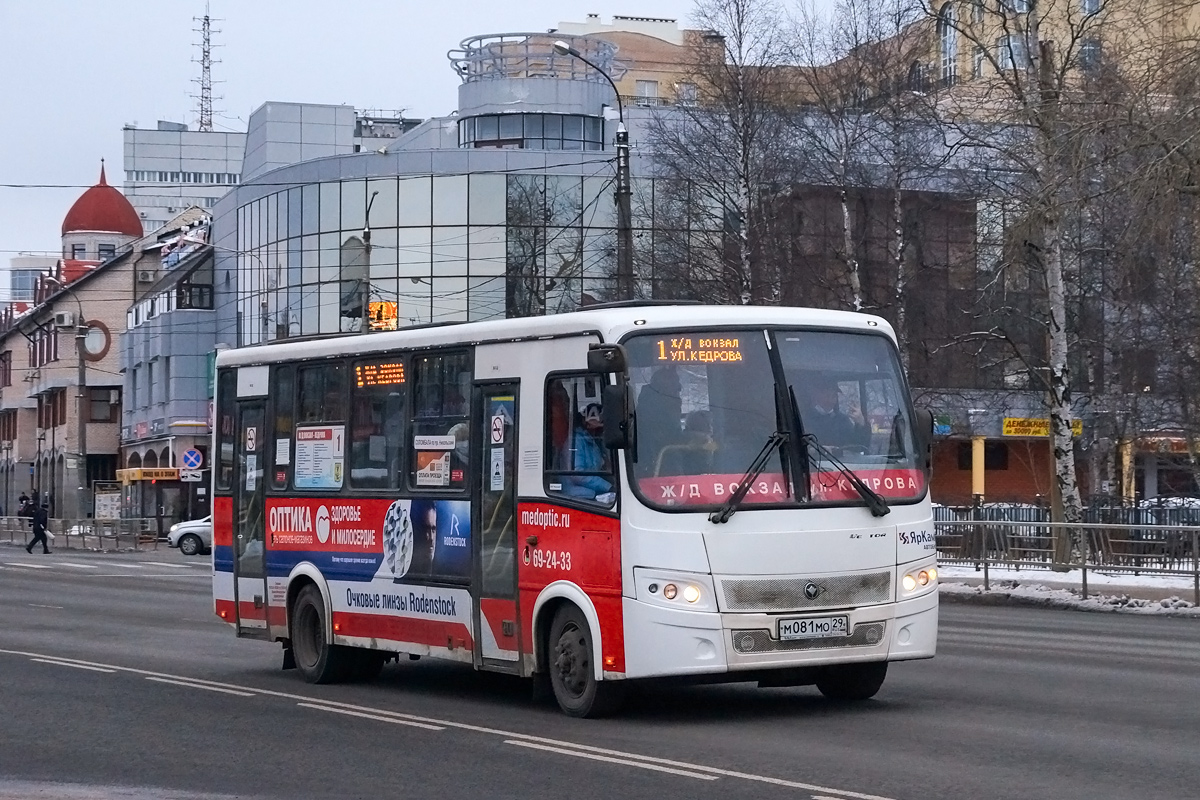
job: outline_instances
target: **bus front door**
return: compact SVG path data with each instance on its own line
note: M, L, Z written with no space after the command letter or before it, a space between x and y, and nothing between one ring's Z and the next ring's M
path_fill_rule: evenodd
M265 536L265 513L264 456L266 452L265 405L262 399L240 401L238 405L238 434L236 442L236 471L233 490L235 608L237 612L237 628L239 636L267 638L267 604L264 542Z
M479 520L475 549L474 591L475 659L477 667L510 672L520 671L520 643L515 536L516 523L517 383L494 383L476 386L476 419L481 419L478 477L474 482L475 518Z

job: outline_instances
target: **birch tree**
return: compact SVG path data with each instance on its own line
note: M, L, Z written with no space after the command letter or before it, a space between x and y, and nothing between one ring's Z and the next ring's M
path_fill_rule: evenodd
M770 207L778 187L788 179L789 154L782 119L789 93L783 67L787 52L782 13L775 0L700 0L693 20L702 33L689 42L685 83L691 88L684 102L661 110L651 121L649 141L660 181L655 202L658 210L674 204L678 212L682 235L693 237L682 258L663 269L694 285L708 287L714 294L697 299L728 303L776 302L780 277L770 244ZM705 237L708 244L702 259L695 246L695 236Z

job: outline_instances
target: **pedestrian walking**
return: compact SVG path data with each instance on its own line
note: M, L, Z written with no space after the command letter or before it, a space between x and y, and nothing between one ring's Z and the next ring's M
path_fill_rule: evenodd
M43 504L34 510L32 522L32 526L33 538L26 548L27 552L31 554L34 546L40 541L42 545L44 554L49 554L47 534L48 514L48 510L47 506Z

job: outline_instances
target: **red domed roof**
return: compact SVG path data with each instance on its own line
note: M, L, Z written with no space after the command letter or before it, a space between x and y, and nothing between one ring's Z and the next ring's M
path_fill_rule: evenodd
M95 231L119 233L136 238L143 236L143 228L138 214L125 196L115 188L107 184L102 163L99 183L85 191L69 210L62 224L62 234L77 231Z

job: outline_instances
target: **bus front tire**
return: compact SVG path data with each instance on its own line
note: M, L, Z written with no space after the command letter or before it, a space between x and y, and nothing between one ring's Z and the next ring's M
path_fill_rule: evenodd
M571 717L594 718L611 714L618 710L623 700L625 686L620 682L604 682L596 679L593 661L593 641L589 626L583 614L576 606L567 604L558 609L552 621L549 637L548 670L553 693L562 711Z
M325 637L326 625L324 603L317 586L309 585L301 590L294 601L289 618L289 634L296 667L307 682L318 684L336 683L346 680L355 666L352 649L330 644Z
M825 667L816 682L817 688L828 699L841 702L851 702L862 701L872 698L880 689L887 674L887 662L871 662L869 663L847 664Z

